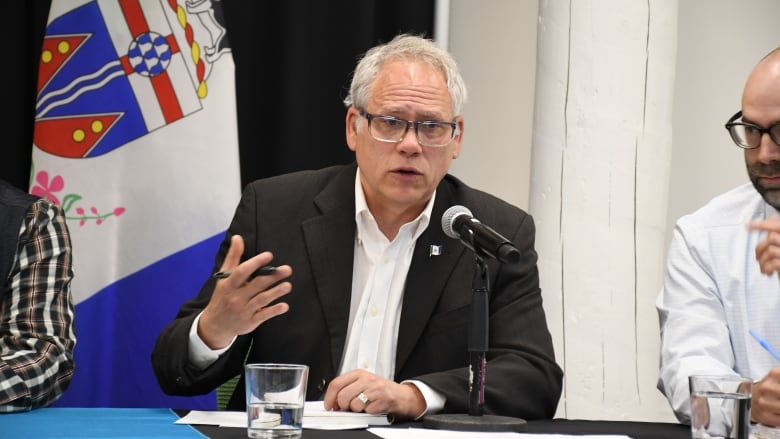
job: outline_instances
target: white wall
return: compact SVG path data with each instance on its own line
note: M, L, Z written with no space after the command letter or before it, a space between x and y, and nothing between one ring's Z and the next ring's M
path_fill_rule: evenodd
M747 180L741 151L731 142L723 125L729 116L739 109L742 87L749 71L764 54L780 44L780 0L680 0L678 15L678 44L675 91L673 111L672 155L669 184L667 242L675 219L699 207L713 196ZM538 5L536 0L450 0L449 48L458 60L471 94L464 110L466 129L463 154L453 165L452 172L473 186L495 194L524 209L528 209L531 143L536 54L536 32ZM671 411L660 407L650 417L637 420L672 421ZM624 318L627 329L633 325L635 316L614 315L615 319ZM657 318L653 307L642 311L645 318ZM582 417L575 413L564 413L571 418ZM660 278L648 282L661 283ZM669 414L656 415L659 410Z
M449 49L458 62L469 90L469 97L463 113L465 119L464 146L459 158L453 162L451 173L461 178L468 184L496 195L511 203L524 208L528 205L530 173L531 133L533 118L537 6L536 0L450 0Z

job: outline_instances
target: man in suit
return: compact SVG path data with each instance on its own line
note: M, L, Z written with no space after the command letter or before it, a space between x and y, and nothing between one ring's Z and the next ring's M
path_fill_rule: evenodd
M0 412L25 411L50 405L60 397L71 381L74 370L73 351L76 339L73 327L73 307L70 291L71 280L73 276L71 261L71 241L63 212L59 206L48 201L26 193L0 179L0 268L4 281L0 302Z
M215 269L232 272L228 278L208 280L197 298L183 305L176 319L162 331L151 358L164 392L188 396L207 392L241 372L244 362L302 363L310 367L307 399L323 398L327 408L375 413L386 412L412 420L429 412L467 412L469 369L468 337L475 256L459 242L445 236L439 224L445 209L460 204L512 241L523 256L517 264L488 263L490 292L489 341L484 413L535 419L553 417L560 396L562 373L556 362L541 300L534 244L535 227L531 216L501 200L471 188L446 172L460 153L465 123L459 112L467 94L453 57L430 40L403 34L387 44L370 49L357 66L346 102L346 142L356 156L356 163L262 179L247 186L216 260ZM242 409L245 404L243 381L239 383L227 408ZM274 274L251 278L250 273L271 262L281 264Z

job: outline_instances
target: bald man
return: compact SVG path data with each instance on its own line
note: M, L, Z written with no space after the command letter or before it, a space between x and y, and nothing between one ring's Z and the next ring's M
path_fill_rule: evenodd
M780 426L780 363L751 336L750 330L766 339L770 345L780 347L780 282L777 274L780 270L780 170L780 50L775 49L758 63L749 76L743 91L741 109L729 119L725 126L733 141L743 152L750 181L716 197L697 211L678 220L669 249L664 284L656 302L661 329L661 356L658 388L666 395L679 421L690 423L688 376L695 374L721 374L740 375L754 380L751 421L771 426Z

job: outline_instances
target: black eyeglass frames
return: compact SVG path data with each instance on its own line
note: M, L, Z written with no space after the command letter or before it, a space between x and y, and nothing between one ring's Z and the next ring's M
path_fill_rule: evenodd
M737 122L737 119L742 118L742 111L739 111L729 119L725 125L732 139L740 148L747 149L754 149L760 146L762 137L765 133L769 135L771 139L775 144L780 145L780 122L774 124L766 128L760 126L749 122Z

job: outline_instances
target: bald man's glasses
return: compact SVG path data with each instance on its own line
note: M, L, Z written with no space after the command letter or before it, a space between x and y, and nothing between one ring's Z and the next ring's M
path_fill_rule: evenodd
M771 139L775 144L780 145L780 123L776 123L766 128L747 122L736 122L736 120L742 117L742 112L739 111L729 119L725 126L729 132L732 139L740 148L747 149L754 149L760 146L762 138L765 133L769 135Z
M400 142L403 140L410 127L414 127L418 143L422 146L431 147L443 147L448 145L453 139L456 132L457 124L453 122L431 121L409 121L386 115L377 115L369 113L360 108L360 116L367 118L369 132L373 138L379 141L395 143Z

